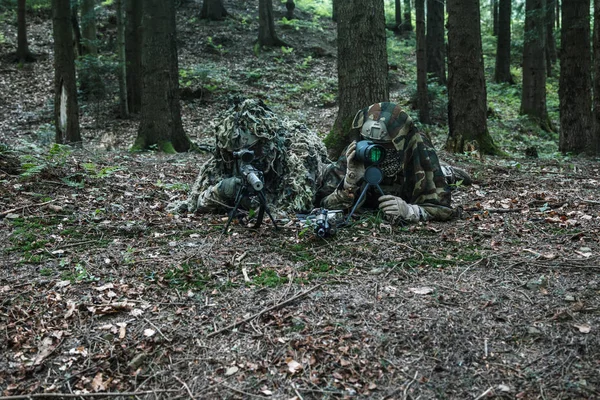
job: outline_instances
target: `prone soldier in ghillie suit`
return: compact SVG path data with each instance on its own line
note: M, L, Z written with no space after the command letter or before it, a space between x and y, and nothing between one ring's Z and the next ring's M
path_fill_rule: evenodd
M247 99L234 99L233 104L223 115L215 127L216 140L214 154L201 167L188 199L170 206L171 210L182 212L209 212L228 211L232 209L243 178L239 173L239 159L235 157L240 151L249 150L254 152L251 166L262 173L266 200L271 211L280 213L297 212L312 210L320 177L327 164L327 153L321 139L304 125L296 121L278 118L266 104L259 100ZM243 198L240 208L248 210L257 208L256 198Z
M394 103L384 102L374 104L357 112L351 128L357 130L362 138L378 144L384 147L386 155L379 167L382 177L380 187L370 186L359 207L378 208L382 210L386 219L395 223L413 222L431 220L444 221L452 219L456 213L451 207L451 193L449 184L462 180L464 184L470 184L470 177L465 171L445 165L441 166L431 141L426 134L417 130L408 114ZM321 206L330 209L349 209L360 197L361 190L365 185L364 179L365 169L364 163L357 160L357 149L355 140L345 150L339 160L326 168L318 194ZM379 192L379 188L385 193Z

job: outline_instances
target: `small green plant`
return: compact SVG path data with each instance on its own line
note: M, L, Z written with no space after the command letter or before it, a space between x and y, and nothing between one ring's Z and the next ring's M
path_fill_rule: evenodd
M222 44L216 44L211 36L210 36L208 37L207 38L207 45L210 50L214 53L219 55L222 56L227 53L227 51L223 46Z
M274 287L284 284L288 282L288 277L280 277L275 270L269 269L264 269L258 276L253 279L253 283L259 286Z

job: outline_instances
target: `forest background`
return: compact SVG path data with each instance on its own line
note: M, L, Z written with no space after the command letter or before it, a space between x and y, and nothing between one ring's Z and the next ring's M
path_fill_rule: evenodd
M0 2L1 93L0 206L3 275L0 279L0 327L5 338L0 347L0 387L5 398L49 394L66 397L104 394L111 397L172 398L586 398L598 396L599 256L599 171L593 106L592 49L599 41L587 41L587 52L562 46L563 12L554 15L556 62L543 63L544 83L524 87L528 37L527 6L543 7L546 2L512 2L509 82L495 82L500 18L493 3L448 2L447 7L476 6L476 24L447 19L447 23L478 29L481 55L463 50L468 66L486 79L468 78L469 88L484 89L485 99L451 94L453 81L422 73L424 2L403 2L401 15L395 12L399 2L385 2L385 81L364 83L385 85L377 100L354 94L345 96L337 68L341 55L330 1L295 1L294 18L286 18L286 2L273 2L271 45L258 46L260 9L269 2L225 1L215 22L202 16L202 3L188 0L172 3L176 19L177 77L181 130L198 151L170 155L162 140L140 142L145 122L154 116L124 101L119 45L118 1L92 2L93 20L88 2L37 1ZM342 134L340 116L387 97L405 108L432 137L443 159L471 171L475 184L453 188L453 205L464 210L460 220L392 228L375 215L362 215L356 224L324 242L291 218L280 232L265 227L255 232L236 225L230 235L222 235L222 215L171 215L164 210L168 202L185 197L200 165L208 156L216 117L225 110L231 94L264 99L278 115L302 121L325 138L331 132ZM65 6L79 5L77 27L94 25L96 41L82 41L74 56L74 96L56 97L56 51L52 21ZM470 140L448 140L461 133L447 104L464 100L478 128ZM56 103L77 100L78 146L57 117ZM567 71L582 79L582 54L588 54L588 81L572 80L573 93L560 93L561 79L569 76L559 64L573 62ZM19 52L18 15L26 16L28 52ZM544 107L523 111L523 91L530 89L536 106L543 90ZM592 35L590 2L572 2L588 10L587 37ZM491 137L498 150L481 149L482 135ZM448 58L456 63L448 30Z

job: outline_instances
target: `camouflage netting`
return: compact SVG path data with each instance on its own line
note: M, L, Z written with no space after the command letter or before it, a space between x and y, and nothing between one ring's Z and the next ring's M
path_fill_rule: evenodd
M213 156L202 165L198 176L187 201L171 204L169 209L173 210L195 212L224 210L233 206L233 199L225 199L219 194L218 185L221 180L235 175L237 161L233 156L233 152L248 147L255 151L255 160L252 164L264 172L266 194L271 212L286 212L307 211L314 207L315 194L319 183L319 178L327 163L326 149L320 138L300 122L287 119L280 119L260 100L237 100L217 121L215 126L216 146Z

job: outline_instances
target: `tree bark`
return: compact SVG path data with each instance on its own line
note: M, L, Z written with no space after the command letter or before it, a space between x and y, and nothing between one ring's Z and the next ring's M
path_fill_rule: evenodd
M499 24L499 3L498 5L499 0L491 0L491 9L493 24L493 28L492 32L493 36L498 36Z
M427 75L427 44L425 34L425 0L415 0L416 26L416 51L417 55L416 59L417 63L417 93L419 113L419 119L422 124L431 124L429 109Z
M523 71L522 94L520 114L529 116L533 120L545 131L552 131L552 126L547 114L546 97L546 62L545 55L546 24L544 11L545 5L545 0L526 0L526 9L524 39L523 56Z
M27 36L26 13L26 0L18 0L17 9L17 42L16 61L20 63L31 62L36 60L35 56L30 52L28 42Z
M83 43L82 42L83 54L86 54L95 56L98 54L97 41L96 16L94 0L81 0L81 31Z
M142 83L141 79L142 75L142 38L143 28L142 26L143 4L141 0L126 0L125 6L126 8L125 46L126 56L126 64L127 98L128 108L131 113L137 113L141 111Z
M560 125L559 148L560 152L587 153L594 154L596 145L592 132L592 116L591 111L592 105L591 82L590 13L590 0L572 0L563 3L562 10L563 27L561 31L561 54L560 58L561 70L559 82L560 116Z
M399 31L402 25L402 11L401 0L395 0L395 31Z
M594 0L594 31L593 35L594 73L594 87L593 94L594 92L593 105L594 131L593 143L594 141L595 143L596 154L600 154L600 0Z
M488 131L487 124L487 99L482 50L479 0L447 0L448 24L448 90L449 102L448 106L449 134L446 144L446 149L451 152L463 152L474 148L485 154L498 154L499 152Z
M54 52L54 66L55 72L54 85L55 89L54 98L54 117L56 130L55 141L60 144L81 144L81 140L79 125L79 114L77 98L77 93L71 20L70 0L52 0Z
M142 78L142 101L141 120L136 141L132 150L156 149L167 153L188 151L192 144L182 128L178 81L179 76L176 41L175 9L173 2L161 0L144 0L143 23L144 28L142 58L143 71Z
M557 59L557 55L556 42L554 32L554 27L556 19L555 14L555 7L556 0L547 0L547 15L546 13L547 29L546 44L547 54L548 76L552 76L551 73L551 69L554 64L556 64Z
M495 73L495 82L499 83L506 82L504 83L515 84L510 70L511 23L511 0L499 0L498 31L497 47Z
M122 118L127 118L129 114L127 98L126 67L125 44L125 25L123 4L124 0L116 0L115 5L117 20L117 52L119 64L119 70L118 75L119 85L120 113Z
M199 18L204 19L215 21L224 20L229 14L225 8L222 0L204 0L200 13Z
M353 140L357 138L356 133L350 131L352 121L357 111L374 103L388 101L389 97L388 86L388 63L387 59L384 5L384 0L347 0L338 3L338 21L337 30L338 52L338 88L339 110L333 127L325 140L331 159L337 159L343 149Z
M332 0L332 21L336 22L337 24L338 18L338 13L337 8L338 10L338 4L337 6L339 0Z
M272 0L259 0L259 21L258 44L261 46L273 47L274 46L288 46L285 42L279 39L275 31L275 27L273 13L273 7Z
M427 49L427 70L432 76L436 78L439 84L446 84L445 55L445 46L444 7L444 0L427 0L427 21L426 25L427 33L426 37Z
M404 0L403 31L413 32L412 18L411 5L411 4L410 0Z

